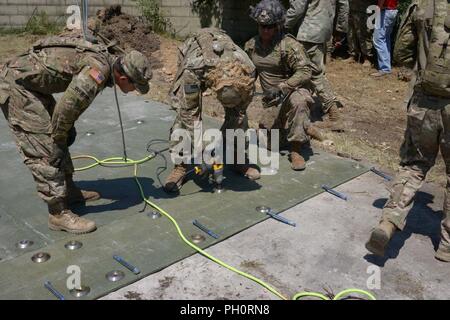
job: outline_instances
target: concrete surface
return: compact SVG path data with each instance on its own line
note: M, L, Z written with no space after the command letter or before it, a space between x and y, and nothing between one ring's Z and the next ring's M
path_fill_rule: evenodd
M298 226L294 228L272 220L261 223L207 250L211 254L234 266L262 279L290 297L299 291L307 290L322 292L328 290L335 293L348 288L367 289L367 281L376 285L376 273L380 275L380 288L371 290L379 299L450 299L450 265L433 259L438 245L442 213L443 190L430 185L425 185L409 216L407 229L395 236L390 245L386 258L377 258L368 254L364 246L371 229L377 222L388 195L383 179L372 173L368 173L336 189L350 196L348 203L329 194L322 194L287 211L282 215L297 222ZM196 254L140 281L108 295L102 299L278 299L255 283L219 266L200 255Z

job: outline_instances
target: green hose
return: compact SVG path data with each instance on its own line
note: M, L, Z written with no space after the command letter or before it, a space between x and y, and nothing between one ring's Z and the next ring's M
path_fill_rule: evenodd
M174 225L181 239L189 246L207 258L221 266L246 278L255 282L283 300L287 300L289 299L271 286L263 281L251 275L231 266L209 254L188 240L184 235L176 220L167 212L154 203L148 200L145 196L143 188L138 178L138 166L154 158L156 155L151 155L139 160L128 159L124 162L123 158L116 157L100 160L95 157L88 155L83 155L81 156L73 157L72 160L89 159L95 162L93 164L83 167L75 169L75 171L83 171L91 169L97 166L104 166L108 167L121 166L134 166L134 178L136 182L143 200L152 207L168 218ZM352 293L359 293L367 296L374 301L375 297L370 293L363 290L355 289L348 289L337 294L333 300L338 300L342 297ZM304 297L316 297L325 300L331 300L323 294L311 292L302 292L297 294L293 298L293 300L298 300Z

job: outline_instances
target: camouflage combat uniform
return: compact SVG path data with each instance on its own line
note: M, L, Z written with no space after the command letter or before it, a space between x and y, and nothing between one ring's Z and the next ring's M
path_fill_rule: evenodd
M450 3L446 0L416 0L409 8L403 19L396 43L394 57L397 62L412 67L415 63L416 76L412 83L412 96L409 101L407 114L408 119L404 142L401 149L401 165L399 173L393 182L390 198L385 206L382 219L390 222L400 229L404 228L407 215L413 204L413 198L425 179L427 172L434 166L437 155L440 149L446 165L447 183L444 206L444 219L442 223L441 243L439 250L445 259L450 260L450 137L448 133L450 129L450 47Z
M316 92L322 103L324 112L328 112L331 107L336 106L337 100L330 84L325 74L325 57L327 49L327 42L331 39L333 31L337 0L324 1L320 0L290 0L290 7L287 12L285 26L288 30L298 27L297 39L302 43L313 66L312 73L312 81ZM338 12L338 16L345 16L345 10ZM339 17L338 20L343 21L346 17Z
M220 130L231 129L248 129L247 109L253 97L254 89L255 67L244 51L236 45L224 31L214 28L204 28L192 37L186 40L180 50L177 75L170 93L173 108L178 112L170 133L178 129L188 130L194 142L194 122L202 120L202 92L212 88L212 83L208 80L208 76L227 64L236 64L245 68L245 73L252 82L242 86L238 84L238 75L234 80L232 74L227 75L230 79L224 79L229 85L237 87L240 92L241 102L236 106L224 106L225 112L225 120ZM171 149L179 142L171 140Z
M262 117L263 125L269 129L287 129L287 141L291 142L295 141L303 144L309 141L309 137L305 131L310 124L308 103L312 101L312 99L309 91L311 75L311 67L310 62L302 46L296 39L289 35L284 35L281 40L278 36L274 41L273 46L267 49L262 48L259 36L256 36L247 42L245 46L245 50L255 65L258 73L261 85L265 95L270 95L270 92L276 91L281 83L286 83L289 87L294 89L287 99L280 108L276 107L277 117L269 117L273 108L267 108L263 113L267 115Z
M367 12L367 8L372 5L376 4L376 2L372 0L349 0L349 10L350 8L348 34L349 54L358 61L365 60L373 61L373 48L372 31L367 27L367 23L369 16Z
M113 61L113 57L108 54L107 48L99 45L93 45L80 39L53 37L38 42L28 51L8 61L0 73L0 105L12 131L25 163L31 171L36 182L39 196L50 205L63 200L67 195L67 191L65 177L72 174L74 170L67 144L69 132L73 130L74 123L90 104L95 97L106 85L110 85L110 65ZM52 155L55 143L62 146L64 153L63 159L58 167L49 164L49 159ZM64 92L57 103L51 94Z

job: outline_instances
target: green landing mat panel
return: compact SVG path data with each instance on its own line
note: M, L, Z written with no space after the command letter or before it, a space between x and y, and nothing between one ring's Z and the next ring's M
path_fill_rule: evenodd
M49 281L68 299L74 299L66 289L67 269L71 265L80 266L82 283L92 288L90 294L82 299L95 299L158 271L193 254L193 250L182 241L170 221L164 217L154 219L150 216L153 209L143 203L133 176L133 168L111 168L99 167L86 171L76 173L75 179L79 187L100 191L103 197L100 201L73 210L77 213L97 222L98 230L90 234L77 236L62 232L53 232L48 229L46 205L37 197L33 180L30 173L21 160L6 122L0 119L0 160L1 164L0 195L0 299L56 299L44 286L44 282ZM282 212L322 192L321 185L326 184L333 188L364 173L368 170L356 163L319 151L310 156L307 169L303 172L293 172L285 155L280 160L280 169L276 175L264 176L258 182L252 182L227 170L224 185L227 190L221 194L214 194L207 181L197 179L191 180L183 187L181 194L177 197L167 195L161 188L157 173L164 164L164 160L159 157L140 166L138 174L146 196L174 216L187 238L197 234L203 234L207 240L198 245L204 249L268 218L254 209L258 206L266 205L278 212ZM72 156L88 154L100 159L122 155L121 135L112 90L106 90L82 116L77 123L78 139L71 149ZM147 157L147 143L152 139L167 139L169 130L175 115L167 106L138 97L120 95L127 145L128 157L135 160ZM135 275L111 258L116 254L121 256L142 270L139 275ZM217 241L201 231L191 223L196 219L221 236ZM120 282L109 282L104 275L113 270L122 270L126 275ZM39 252L49 253L51 257L47 262L39 264L32 261L30 257ZM67 250L64 245L71 240L82 241L83 247L74 251ZM19 249L17 242L30 239L35 244L25 249ZM171 167L170 158L166 152L169 169L162 173L160 178L163 182ZM297 232L302 232L301 217L295 219ZM207 118L208 126L219 126L217 122ZM75 161L75 167L85 166L87 161ZM164 149L165 144L154 147Z

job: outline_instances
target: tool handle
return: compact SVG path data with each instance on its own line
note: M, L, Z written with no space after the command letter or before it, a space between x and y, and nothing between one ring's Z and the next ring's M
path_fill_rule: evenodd
M194 220L193 222L193 226L194 225L204 232L211 236L212 237L216 239L218 239L220 236L215 233L207 228L201 224L196 220Z
M274 213L268 213L268 215L274 219L286 224L290 225L294 227L296 227L296 223L289 220Z
M46 288L55 296L60 300L65 300L65 297L58 291L57 291L49 281L46 281L44 284L45 288Z
M378 170L374 167L373 166L370 170L376 174L380 176L386 180L388 181L392 181L392 177Z
M126 261L121 257L117 255L114 255L113 258L122 265L129 270L135 274L139 274L140 272L140 270L136 267L132 265Z
M332 194L346 201L348 200L348 197L342 193L339 192L334 190L331 188L325 185L322 185L322 187L323 189L331 194Z

